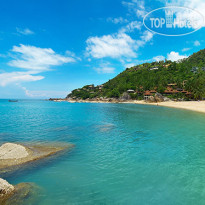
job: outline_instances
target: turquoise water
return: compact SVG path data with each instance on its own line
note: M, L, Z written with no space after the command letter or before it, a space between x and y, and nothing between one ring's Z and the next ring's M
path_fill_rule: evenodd
M39 205L96 204L127 204L154 205L164 204L169 205L188 204L205 204L205 115L188 111L154 106L123 104L72 104L64 102L60 103L44 101L20 101L16 103L10 103L1 99L0 104L0 142L29 142L50 141L69 142L75 144L75 148L70 152L48 161L42 162L39 166L34 165L26 169L4 177L11 183L16 184L22 182L33 182L41 186L43 190L39 196Z

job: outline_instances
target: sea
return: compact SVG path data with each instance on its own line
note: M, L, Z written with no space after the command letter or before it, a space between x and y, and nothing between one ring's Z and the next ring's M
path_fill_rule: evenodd
M23 143L70 143L75 145L73 149L58 156L42 160L11 173L5 173L2 177L12 184L27 182L35 183L40 189L35 201L26 203L33 205L135 205L205 205L205 114L179 109L148 105L125 104L81 103L55 102L40 100L20 100L16 102L10 102L6 100L0 100L0 145L6 142Z

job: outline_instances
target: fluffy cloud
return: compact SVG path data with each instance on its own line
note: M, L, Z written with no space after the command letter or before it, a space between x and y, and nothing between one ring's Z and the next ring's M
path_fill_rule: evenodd
M30 35L34 34L34 32L27 28L23 29L17 27L16 29L18 33L22 34L23 35Z
M12 72L8 73L4 72L6 73L1 73L0 76L0 86L5 86L12 83L16 83L29 82L36 81L44 79L44 77L42 76L36 75L38 76L34 75L30 74L32 73L26 72Z
M17 54L17 56L15 56L16 59L9 62L9 65L14 67L28 69L28 70L45 71L49 70L50 66L54 66L59 65L70 62L75 62L75 59L72 57L68 57L57 54L50 48L41 48L33 46L28 46L20 44L22 45L18 46L14 46L12 50L12 52Z
M133 58L137 57L137 55L136 50L140 47L144 46L146 43L152 39L153 35L150 31L145 31L139 40L134 40L128 35L124 33L119 33L111 35L105 35L101 37L91 37L86 41L87 45L86 52L87 50L87 55L96 58L103 58L107 57L116 58L124 58L122 57L129 58Z
M188 19L193 20L193 19L198 23L195 27L193 24L193 28L198 28L200 26L204 27L205 26L205 22L204 19L201 18L201 15L205 18L205 1L203 0L185 0L187 1L181 0L172 0L167 4L168 3L164 4L167 6L172 5L176 6L180 6L188 8L193 9L198 12L201 14L196 16L195 12L191 14L185 10L184 12L181 11L176 14L177 15L181 17L181 19Z
M171 52L167 55L167 59L173 61L177 61L188 57L189 56L183 55L181 55L177 52L171 51L173 52Z
M8 65L17 68L25 69L26 71L4 72L0 73L0 86L5 86L9 84L11 84L36 81L44 79L45 78L41 75L36 75L43 72L51 70L50 67L65 64L63 63L75 62L77 58L70 51L66 51L66 55L65 56L57 54L50 48L41 48L33 46L28 46L20 44L22 45L18 46L14 46L11 51L11 55L14 59L9 62Z
M120 34L106 35L105 35L101 37L91 37L86 41L87 45L87 46L86 50L88 55L90 55L95 58L100 58L109 57L113 58L128 57L132 57L132 58L136 57L136 53L134 52L135 42L131 37L124 33L118 33Z

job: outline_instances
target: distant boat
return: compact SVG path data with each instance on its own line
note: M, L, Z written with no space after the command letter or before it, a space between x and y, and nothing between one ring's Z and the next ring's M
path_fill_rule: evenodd
M18 100L9 100L9 102L18 102Z

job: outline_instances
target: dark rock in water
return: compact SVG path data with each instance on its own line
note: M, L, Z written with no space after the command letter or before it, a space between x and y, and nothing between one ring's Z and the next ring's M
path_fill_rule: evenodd
M130 100L131 98L131 96L126 92L124 92L120 98L120 100Z
M154 97L156 102L164 102L164 96L163 98L162 94L158 93L156 93Z

